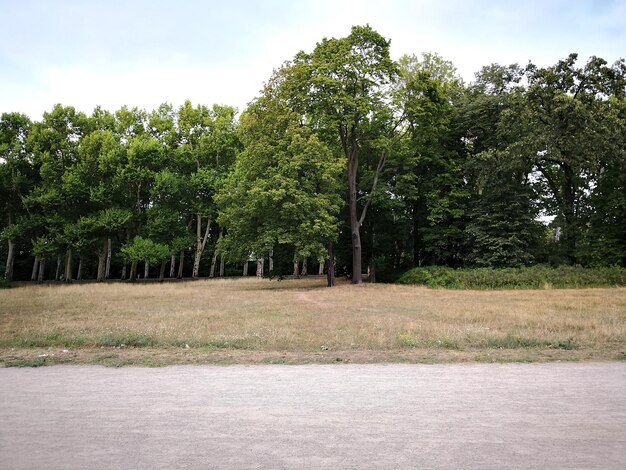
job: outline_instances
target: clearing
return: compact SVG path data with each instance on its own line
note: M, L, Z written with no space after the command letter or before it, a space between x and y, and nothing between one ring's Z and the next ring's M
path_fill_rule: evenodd
M150 365L214 363L447 362L528 362L626 359L626 288L593 289L472 291L464 290L434 290L422 287L382 284L355 286L345 283L328 290L322 277L311 277L299 280L270 281L252 278L156 283L57 284L31 285L0 291L0 364L29 366L64 363L119 365L135 364Z

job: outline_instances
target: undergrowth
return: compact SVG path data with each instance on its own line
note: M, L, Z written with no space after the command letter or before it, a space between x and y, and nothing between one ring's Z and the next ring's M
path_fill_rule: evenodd
M544 266L517 268L489 268L457 269L435 266L429 267L413 268L401 276L397 282L402 284L417 285L422 285L433 288L466 289L531 289L603 287L622 286L626 285L626 269L618 267L594 268L587 268L568 266L563 266L555 268Z

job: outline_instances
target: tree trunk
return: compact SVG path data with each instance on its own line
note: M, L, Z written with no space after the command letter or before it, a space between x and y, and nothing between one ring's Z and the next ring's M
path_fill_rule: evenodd
M210 231L211 221L212 223L211 217L209 217L207 223L205 231L202 237L202 217L199 213L196 216L196 249L194 258L194 262L192 275L193 279L198 277L201 258L205 248L208 238Z
M44 278L46 261L45 259L44 259L39 262L39 270L37 279L37 283L41 284L43 282Z
M369 279L368 279L370 283L376 283L376 278L375 263L374 258L372 255L369 260L369 264L368 268L369 272Z
M37 279L39 266L40 262L39 257L35 256L35 257L31 274L31 281L36 281Z
M149 261L146 259L144 262L144 279L147 279L149 276Z
M71 283L73 278L73 258L72 249L68 247L66 254L65 271L65 275L64 275L66 284L67 283Z
M60 280L61 270L61 262L62 258L60 254L57 257L57 265L55 275L55 281L59 281Z
M248 271L249 266L249 262L247 261L245 261L243 267L242 275L245 277L246 276L248 276L249 270Z
M217 262L218 252L217 247L216 247L212 260L211 264L209 278L213 278L215 274L216 262ZM218 238L218 243L221 238L222 238L223 232L223 227L220 231Z
M225 273L225 260L223 256L220 256L220 268L219 275L220 277L224 277Z
M177 276L178 279L182 279L183 278L184 260L184 250L181 250L180 254L179 255L179 264Z
M121 279L124 280L127 278L127 263L125 259L124 258L123 265L121 275ZM128 244L130 239L130 236L128 232L126 232L126 244Z
M569 165L563 164L562 166L565 176L563 183L562 189L564 205L563 209L565 224L563 232L563 236L566 249L566 255L570 264L574 265L577 261L576 250L577 252L577 234L576 205L576 190L574 180L574 172Z
M83 257L81 254L79 257L79 262L77 275L77 279L78 281L82 280L83 262Z
M216 250L213 255L210 269L209 278L214 278L215 273L215 269L217 264L218 253L217 250Z
M8 241L8 252L5 273L5 279L10 282L13 278L14 265L15 255L15 243L10 238Z
M328 247L327 272L327 286L332 287L336 285L336 281L334 271L334 265L333 244L329 242Z
M134 282L137 278L137 268L138 262L136 261L132 261L131 263L130 272L129 281Z
M318 270L318 275L321 276L324 274L324 263L322 262L320 262Z
M299 262L296 255L294 255L293 266L293 274L294 278L299 279L300 277L299 266Z
M14 265L15 253L15 244L13 240L9 238L8 243L8 249L7 260L5 270L5 276L4 276L7 281L11 281L13 278ZM10 227L12 224L12 215L10 211L8 213L8 226Z
M161 264L159 276L159 282L163 282L164 281L164 277L165 271L166 262L164 259Z
M172 254L171 257L170 261L170 265L169 278L173 278L175 274L175 263L176 259L174 254Z
M111 238L107 238L107 252L106 263L105 276L104 274L105 279L109 279L110 275L110 270L112 254L112 245Z
M273 249L270 249L269 252L269 264L268 269L269 267L269 272L272 273L274 269Z
M98 255L98 264L97 275L96 282L104 282L106 275L106 261L108 249L108 242L107 238L102 238L101 242L101 246Z
M307 276L308 266L308 259L309 258L305 257L302 263L301 276Z
M352 250L352 284L362 284L361 251L360 224L358 219L357 210L357 188L356 179L358 164L358 158L355 151L348 159L349 202Z
M257 259L256 277L258 278L262 278L263 277L264 265L264 258L259 258L261 259Z

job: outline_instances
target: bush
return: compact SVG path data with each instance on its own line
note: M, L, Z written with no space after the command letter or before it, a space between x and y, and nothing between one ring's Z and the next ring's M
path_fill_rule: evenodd
M6 278L0 277L0 289L6 288L10 288L11 286L10 282L5 279Z
M565 266L554 268L543 266L539 266L520 268L506 268L498 269L492 268L454 269L446 267L434 266L435 267L414 268L401 275L397 282L402 284L417 285L423 285L433 288L468 289L524 289L597 287L622 286L626 285L626 269L618 267L588 268Z

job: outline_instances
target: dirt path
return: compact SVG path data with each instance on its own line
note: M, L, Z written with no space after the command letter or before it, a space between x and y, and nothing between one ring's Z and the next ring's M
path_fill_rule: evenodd
M36 369L0 369L0 467L15 469L38 468L355 468L498 468L626 468L626 363L552 364L466 365L202 366L110 369L94 366L59 366Z

